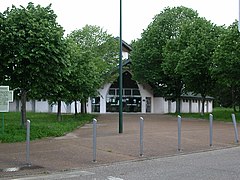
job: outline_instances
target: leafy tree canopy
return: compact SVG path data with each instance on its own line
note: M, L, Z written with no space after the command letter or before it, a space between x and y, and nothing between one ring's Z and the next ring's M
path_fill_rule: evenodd
M164 72L169 74L173 77L178 76L185 88L185 91L190 92L197 94L201 94L203 99L202 104L202 113L204 113L204 104L206 95L209 95L214 86L214 80L211 72L212 66L212 59L213 53L217 44L217 38L219 35L219 28L210 22L205 19L200 17L196 17L196 18L186 21L181 25L178 37L169 40L164 48L164 55L163 66Z
M72 72L69 77L70 78L69 91L75 96L70 98L75 101L80 99L83 103L88 97L92 97L97 95L97 90L110 78L106 75L117 65L118 44L115 38L98 26L87 25L81 29L73 31L67 38L71 49L71 70Z
M228 27L220 37L218 43L218 45L214 54L214 62L213 71L215 76L218 80L218 87L229 89L230 89L229 93L231 94L232 100L232 105L236 111L235 106L240 104L240 78L239 80L240 74L240 63L239 59L240 49L240 33L238 30L238 22L234 22L233 24Z
M171 90L165 88L171 88L165 84L172 78L165 74L162 68L162 63L164 59L163 54L163 49L166 45L169 39L176 39L179 35L180 31L180 27L185 21L193 19L197 17L198 13L191 9L181 6L182 7L166 8L159 14L154 17L153 21L143 33L142 32L141 38L134 42L133 43L133 51L131 56L132 58L134 74L134 78L140 82L145 82L150 84L159 95L167 94L171 94Z
M9 85L13 88L19 88L21 92L22 106L22 112L26 111L25 103L26 101L26 96L29 91L42 93L52 89L62 88L56 84L56 79L61 79L63 70L67 65L66 56L66 44L63 38L64 29L55 21L57 17L54 13L50 5L46 7L42 7L39 5L35 6L33 3L29 3L26 8L22 6L18 8L14 6L1 14L1 29L0 33L1 49L0 54L1 62L1 66L4 70L5 79L5 84ZM24 113L23 114L23 119L26 120Z

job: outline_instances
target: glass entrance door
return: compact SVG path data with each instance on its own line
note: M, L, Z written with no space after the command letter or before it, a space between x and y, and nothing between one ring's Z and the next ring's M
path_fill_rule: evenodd
M123 89L123 95L122 99L123 105L123 112L141 112L141 97L138 89ZM106 103L107 107L106 108L107 112L118 112L119 110L119 98L118 93L119 95L118 89L110 89L108 94Z
M122 101L123 103L123 112L141 112L141 97L123 97ZM107 107L106 107L107 112L118 112L119 110L119 97L108 97L107 100L107 104L106 102Z
M123 100L123 112L141 112L141 97L124 97Z
M146 111L147 113L151 113L151 97L146 97Z

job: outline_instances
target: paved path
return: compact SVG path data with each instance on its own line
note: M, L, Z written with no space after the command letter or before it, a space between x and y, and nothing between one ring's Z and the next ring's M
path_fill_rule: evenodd
M37 180L41 179L52 180L62 179L75 180L142 180L196 180L240 180L240 147L232 148L212 151L167 157L153 159L149 160L141 161L117 163L106 166L95 167L82 170L77 170L60 173L54 173L49 175L20 178L16 180Z
M213 141L213 147L209 147L209 129L208 122L204 120L199 120L183 119L182 128L182 152L177 152L177 118L171 116L154 114L148 115L124 114L124 134L118 134L118 115L98 115L97 142L97 163L92 163L92 125L88 124L63 137L53 138L49 138L42 140L38 140L31 142L31 148L30 160L32 164L31 168L25 168L25 143L0 144L0 178L10 176L41 173L46 173L50 172L99 166L99 165L125 161L146 159L154 157L162 157L188 153L213 150L235 146L234 141L234 130L231 123L214 122ZM144 133L144 157L139 157L139 116L143 116L145 120ZM3 172L7 169L12 167L22 167L22 170L15 172Z

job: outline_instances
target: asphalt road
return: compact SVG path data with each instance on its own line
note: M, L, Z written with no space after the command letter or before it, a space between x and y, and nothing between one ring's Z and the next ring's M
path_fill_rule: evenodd
M26 180L47 179L51 180L56 179L66 179L97 180L166 180L216 180L240 180L240 147L235 147L233 148L225 149L182 155L138 161L130 161L103 166L85 169L70 171L42 176L32 177L20 178L17 180Z

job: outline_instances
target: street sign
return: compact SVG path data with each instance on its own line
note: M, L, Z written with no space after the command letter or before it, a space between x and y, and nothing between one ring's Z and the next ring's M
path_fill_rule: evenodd
M8 112L9 110L9 102L12 102L13 100L13 91L9 91L9 86L0 86L0 112Z

